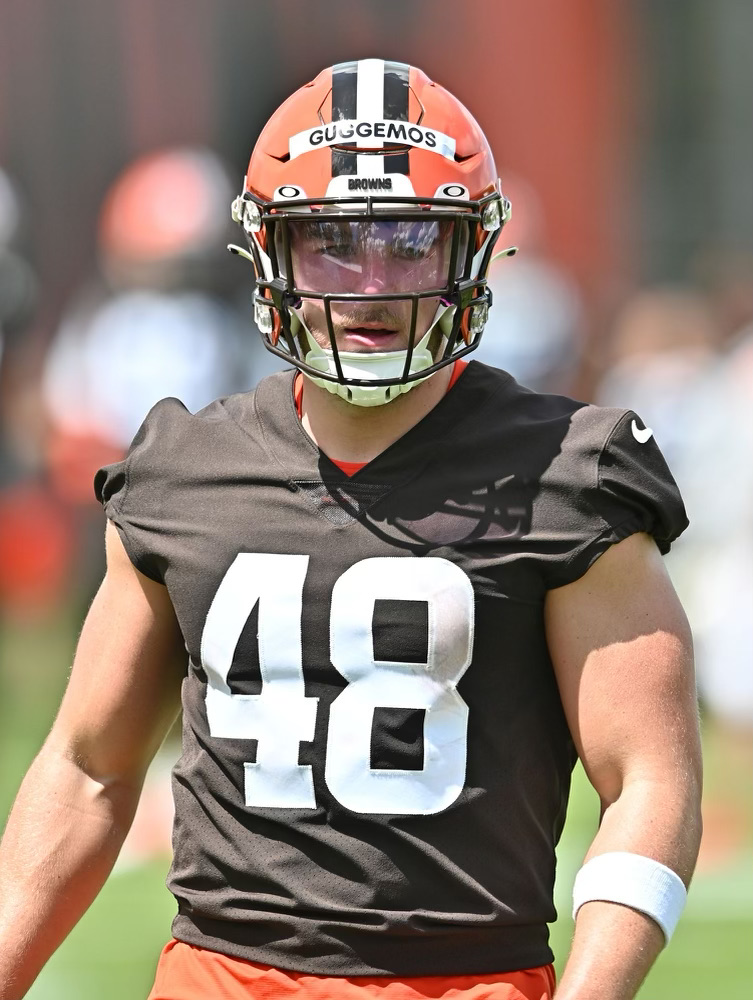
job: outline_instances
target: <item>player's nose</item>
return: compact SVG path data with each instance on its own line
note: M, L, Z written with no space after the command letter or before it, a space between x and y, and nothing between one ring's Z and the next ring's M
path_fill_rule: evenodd
M389 276L387 268L384 261L379 257L369 257L364 262L361 273L361 289L363 294L378 294L386 291L390 291L389 284Z

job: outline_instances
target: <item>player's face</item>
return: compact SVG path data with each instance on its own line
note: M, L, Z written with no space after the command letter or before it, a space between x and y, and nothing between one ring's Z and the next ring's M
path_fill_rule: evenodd
M447 288L452 239L452 223L440 221L387 221L365 220L357 222L319 220L290 223L291 252L295 285L298 289L333 294L376 295L386 293L408 293L436 290L438 294L418 300L415 343L419 341L429 328L439 306L441 290ZM332 321L338 348L345 351L364 352L392 351L404 349L409 345L412 307L411 299L344 302L334 300L331 307ZM322 301L303 296L303 318L314 339L323 347L329 348L330 340L324 307Z

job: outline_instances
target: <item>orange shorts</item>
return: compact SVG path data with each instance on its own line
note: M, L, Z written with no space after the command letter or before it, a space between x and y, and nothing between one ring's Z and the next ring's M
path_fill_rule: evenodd
M292 1000L364 1000L371 997L380 1000L550 1000L555 983L552 965L506 973L477 975L411 977L400 979L384 977L328 977L276 969L172 940L164 948L159 961L154 986L148 1000Z

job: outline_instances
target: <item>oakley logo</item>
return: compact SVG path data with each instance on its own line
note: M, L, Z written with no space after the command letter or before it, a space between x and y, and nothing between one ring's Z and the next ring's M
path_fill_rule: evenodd
M388 177L361 178L351 177L348 180L348 191L371 191L392 190L392 179Z
M381 148L386 143L397 143L426 149L438 153L448 159L454 159L456 143L454 139L440 132L406 122L386 121L342 120L301 132L291 137L289 141L289 154L291 159L317 148L343 144L363 149Z

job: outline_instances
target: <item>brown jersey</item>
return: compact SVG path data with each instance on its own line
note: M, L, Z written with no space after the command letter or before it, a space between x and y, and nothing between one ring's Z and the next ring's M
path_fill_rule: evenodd
M652 533L663 552L688 523L677 488L653 439L635 414L530 392L505 374L473 361L447 395L422 421L349 480L306 436L294 409L291 371L267 377L254 392L219 400L193 416L176 399L163 400L149 413L125 461L100 471L95 487L136 568L167 587L185 639L189 662L183 689L183 751L174 771L175 855L168 882L179 904L172 932L183 941L281 968L331 975L445 975L526 968L552 961L546 924L553 920L554 849L562 829L574 756L543 632L543 603L548 590L579 578L609 545L637 531Z

